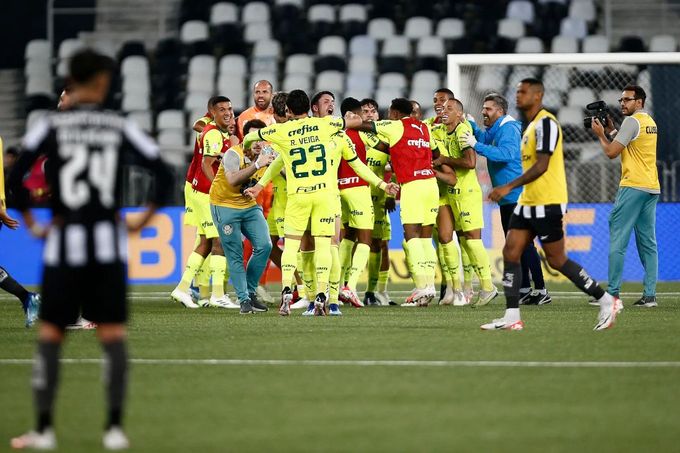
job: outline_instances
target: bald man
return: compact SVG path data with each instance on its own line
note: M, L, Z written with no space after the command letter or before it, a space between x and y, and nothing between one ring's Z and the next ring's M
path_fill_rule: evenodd
M243 136L243 127L249 120L258 119L262 121L267 125L275 124L273 108L271 104L273 89L271 82L264 80L260 80L253 85L253 99L254 105L241 113L238 117L237 124L237 135L241 140Z

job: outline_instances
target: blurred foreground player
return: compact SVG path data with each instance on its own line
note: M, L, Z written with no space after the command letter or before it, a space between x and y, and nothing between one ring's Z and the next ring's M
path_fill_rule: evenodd
M171 175L160 159L159 148L134 123L100 107L108 92L114 65L112 60L90 50L83 50L73 56L70 62L70 77L73 83L74 107L67 111L48 114L28 132L23 142L24 150L10 178L10 186L26 224L33 231L39 231L28 209L28 194L21 184L24 175L39 156L45 154L51 162L47 176L52 192L51 201L52 221L45 234L43 285L43 304L41 308L38 347L33 371L32 382L37 418L36 429L11 440L12 448L56 449L56 439L53 427L53 410L58 378L60 349L65 336L65 327L75 321L81 309L84 317L98 323L97 335L104 350L104 379L107 395L108 413L103 442L104 448L111 450L126 449L130 444L122 429L122 410L127 381L126 320L126 259L125 225L120 219L117 202L123 188L119 177L122 161L143 165L155 176L155 192L148 210L135 216L133 223L126 226L129 232L139 232L150 219L157 205L164 199L171 184ZM79 298L80 293L89 297Z

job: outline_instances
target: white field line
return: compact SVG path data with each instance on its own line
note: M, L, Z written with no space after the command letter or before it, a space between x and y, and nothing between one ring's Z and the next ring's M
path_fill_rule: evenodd
M129 361L136 365L177 365L200 366L306 366L317 367L334 366L357 367L424 367L447 368L486 368L491 367L514 368L680 368L680 361L624 361L614 362L582 361L443 361L391 360L279 360L257 359L152 359L134 358ZM62 364L100 364L104 362L100 359L84 358L86 359L61 359ZM0 359L0 365L33 365L33 359Z

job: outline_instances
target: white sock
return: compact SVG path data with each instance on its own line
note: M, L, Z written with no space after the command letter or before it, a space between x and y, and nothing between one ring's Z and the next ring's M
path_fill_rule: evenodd
M604 295L597 301L600 303L600 307L607 306L611 306L613 303L613 298L609 293L605 292Z
M548 294L547 293L547 291L544 287L544 289L541 289L537 290L539 294L544 295Z
M507 308L505 312L503 319L510 322L515 322L520 320L520 312L519 308Z
M526 288L520 288L519 292L520 292L521 295L527 294L531 292L532 288L530 287Z

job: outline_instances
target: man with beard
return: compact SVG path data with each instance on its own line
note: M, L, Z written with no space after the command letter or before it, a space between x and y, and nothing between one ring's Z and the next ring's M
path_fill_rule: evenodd
M273 85L268 80L260 80L254 84L253 91L253 97L254 105L244 111L238 116L237 125L237 135L241 140L243 136L243 128L246 122L254 119L258 119L269 125L274 124L275 122L273 109L271 103L273 92Z

